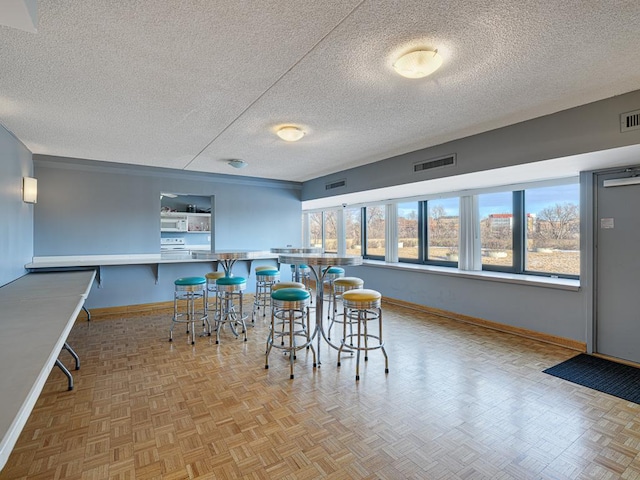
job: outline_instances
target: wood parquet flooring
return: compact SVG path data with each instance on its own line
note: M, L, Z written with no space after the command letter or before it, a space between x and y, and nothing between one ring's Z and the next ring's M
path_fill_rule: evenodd
M82 359L82 368L74 373L75 391L66 392L66 379L58 369L53 369L0 479L371 479L640 479L640 406L546 375L541 371L574 355L575 351L395 306L383 305L390 373L385 376L382 352L372 352L357 384L354 379L355 360L345 356L338 370L335 350L322 346L322 367L313 370L310 353L298 352L295 380L289 380L288 361L280 352L273 352L268 371L263 368L267 323L259 316L246 344L223 331L221 345L215 345L215 338L199 338L192 347L182 331L176 331L173 344L168 342L169 315L165 312L76 323L68 339ZM70 367L73 362L62 353L61 358Z

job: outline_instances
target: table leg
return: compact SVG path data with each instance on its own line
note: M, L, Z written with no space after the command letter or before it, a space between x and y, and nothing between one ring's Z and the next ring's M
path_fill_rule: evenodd
M317 355L317 366L321 367L321 338L324 337L323 320L323 283L324 275L319 275L319 272L315 269L320 269L320 267L309 267L314 274L316 282L316 304L315 308L316 318L316 330L318 350Z

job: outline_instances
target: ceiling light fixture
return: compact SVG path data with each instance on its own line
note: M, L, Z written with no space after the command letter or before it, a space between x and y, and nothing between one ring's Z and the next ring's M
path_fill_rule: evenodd
M285 126L278 129L276 133L282 140L290 142L294 142L300 140L304 136L306 132L299 128L294 126Z
M227 164L234 168L240 169L245 167L248 166L248 163L240 159L232 159L227 161Z
M443 61L442 57L438 54L437 50L433 51L427 50L416 50L402 56L394 62L393 67L399 75L409 78L423 78L433 73L442 65Z

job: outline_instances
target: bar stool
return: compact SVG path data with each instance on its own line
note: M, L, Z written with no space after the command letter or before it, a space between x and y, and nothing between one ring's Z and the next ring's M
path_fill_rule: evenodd
M304 288L311 293L311 271L309 266L305 264L301 264L297 265L292 264L290 267L291 269L291 280L296 282L296 267L298 271L298 281L304 284ZM310 303L313 304L313 294L310 299Z
M224 276L216 280L218 314L215 318L216 329L216 344L219 344L220 338L220 332L224 324L229 324L231 331L237 339L238 335L236 329L237 325L241 325L245 343L247 340L247 332L245 320L246 316L243 313L243 292L246 288L246 279L242 277L230 277ZM238 297L239 313L236 309L234 301L234 297Z
M191 345L195 344L195 327L196 313L200 314L196 309L196 301L201 298L203 301L202 310L200 317L203 323L204 334L211 335L211 326L207 316L206 299L206 281L205 277L182 277L174 280L174 311L171 324L169 341L173 341L173 329L176 323L185 323L187 326L187 334L191 333ZM179 302L184 300L185 308L184 312L179 311ZM189 330L189 323L191 327Z
M335 322L336 323L345 323L345 322L351 326L351 322L348 321L348 318L345 318L343 313L338 313L338 301L341 301L343 293L350 290L361 289L364 287L364 281L357 277L341 277L333 280L333 291L331 292L333 304L334 305L333 314L331 321L327 330L327 338L331 340L331 330Z
M255 318L258 310L263 306L263 317L266 317L266 312L267 306L271 307L271 292L272 286L278 282L280 278L280 272L273 267L267 268L263 268L259 270L256 267L256 287L252 315L252 323L255 323Z
M307 288L310 287L308 283L310 279L310 267L305 264L299 264L297 266L299 282L300 281L305 284ZM297 281L295 278L296 265L290 265L291 271L291 281Z
M306 348L310 348L313 354L313 368L317 366L315 349L312 344L311 323L309 312L310 294L305 288L278 288L271 293L272 301L271 324L267 342L265 361L265 369L269 369L269 355L272 348L278 348L289 354L290 374L290 379L294 379L294 361L296 357L296 351ZM276 342L278 338L280 342Z
M355 289L344 292L342 296L344 313L344 337L338 352L338 359L337 366L340 367L341 363L340 359L343 348L356 351L356 381L359 381L360 352L363 351L365 355L363 360L368 361L368 353L370 350L381 349L384 355L385 361L385 373L389 373L387 353L384 348L384 343L382 339L382 323L381 294L375 290L367 289ZM357 333L346 334L347 319L357 323ZM377 334L368 332L368 322L377 320L378 324ZM348 339L351 343L355 336L356 346L346 346ZM373 345L369 344L374 340Z
M345 270L340 267L329 267L323 269L323 285L317 288L323 288L326 284L328 287L328 294L327 298L328 300L327 319L331 319L331 312L333 296L333 283L335 279L340 278L345 276Z
M212 306L211 301L213 297L213 304L214 320L218 313L217 291L217 287L216 280L226 275L224 272L215 271L215 272L206 273L205 277L207 282L206 287L206 302L207 312L208 314Z
M279 282L273 285L272 288L272 293L278 290L286 288L291 288L300 289L308 291L305 285L301 282L297 282L291 281L293 282ZM284 324L280 325L284 328ZM310 296L310 300L311 302L311 298Z

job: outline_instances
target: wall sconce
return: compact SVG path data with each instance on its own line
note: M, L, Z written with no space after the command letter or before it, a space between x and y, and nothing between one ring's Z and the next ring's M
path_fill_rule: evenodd
M37 203L37 179L30 177L23 177L23 201L26 203Z

